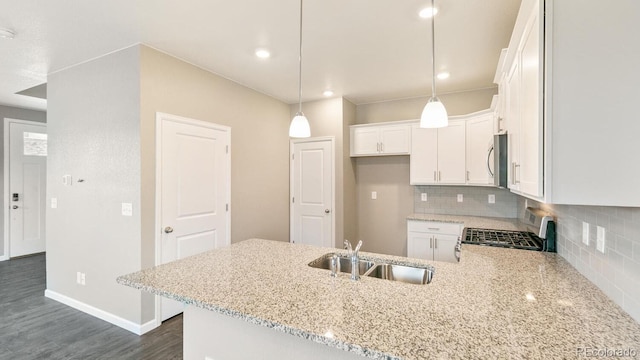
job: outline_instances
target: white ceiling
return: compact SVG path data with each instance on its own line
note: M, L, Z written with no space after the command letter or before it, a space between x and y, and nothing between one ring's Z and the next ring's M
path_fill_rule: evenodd
M298 46L299 0L134 0L62 0L52 1L30 0L0 0L0 27L14 30L17 35L13 40L0 38L0 104L42 110L46 109L46 100L14 94L45 82L48 74L137 43L145 44L288 103L296 103L298 95ZM357 104L402 98L431 95L430 20L418 18L418 11L430 4L430 0L305 0L303 32L303 101L320 99L324 90L329 89ZM521 0L438 0L436 20L436 68L451 72L451 78L437 81L438 94L491 87L500 51L507 46ZM258 59L253 52L260 47L268 48L273 56L268 59Z

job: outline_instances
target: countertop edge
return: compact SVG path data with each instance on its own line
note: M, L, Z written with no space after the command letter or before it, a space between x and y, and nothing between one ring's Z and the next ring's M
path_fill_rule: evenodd
M116 283L153 294L161 296L200 308L234 318L239 319L252 324L268 328L291 335L345 351L354 353L371 359L388 360L404 360L395 356L383 353L374 349L368 348L338 340L332 339L272 321L253 316L222 307L200 302L191 298L177 295L150 287L138 284L126 278L127 274L116 278Z

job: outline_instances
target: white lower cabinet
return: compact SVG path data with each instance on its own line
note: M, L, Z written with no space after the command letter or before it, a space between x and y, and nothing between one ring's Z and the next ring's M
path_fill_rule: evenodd
M412 220L407 220L407 257L439 261L454 262L458 262L459 254L456 247L459 243L462 230L462 224L454 223L445 223L428 221Z

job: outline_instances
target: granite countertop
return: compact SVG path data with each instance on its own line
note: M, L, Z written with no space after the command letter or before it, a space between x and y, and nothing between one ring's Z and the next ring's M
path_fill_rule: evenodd
M328 271L307 266L309 262L334 249L256 239L251 239L226 247L118 278L119 283L241 319L253 323L355 353L371 359L411 359L528 358L535 359L577 358L579 349L633 349L640 353L640 325L557 254L471 245L463 245L461 263L430 262L437 270L430 285L414 285L366 277L354 283L346 273L332 279ZM398 260L407 259L362 252L362 256ZM423 260L410 259L415 263L426 264Z
M431 214L415 213L408 216L406 220L429 221L456 223L464 224L464 227L505 230L512 230L516 231L523 230L527 230L525 226L519 222L518 218L505 218L483 217L477 216L455 215Z

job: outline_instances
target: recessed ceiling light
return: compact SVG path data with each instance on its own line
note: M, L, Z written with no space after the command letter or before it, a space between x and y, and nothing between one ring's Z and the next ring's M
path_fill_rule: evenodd
M419 12L419 16L422 18L429 18L438 13L438 9L436 8L428 7L423 9Z
M441 80L442 80L446 79L450 77L450 73L445 71L446 72L441 72L437 74L437 78Z
M256 56L263 59L269 58L271 54L270 53L268 50L264 49L257 49L255 53Z
M329 97L334 95L334 92L331 90L325 90L323 93L323 94L325 97Z
M15 35L15 32L9 29L4 28L0 28L0 37L10 39L14 39Z

